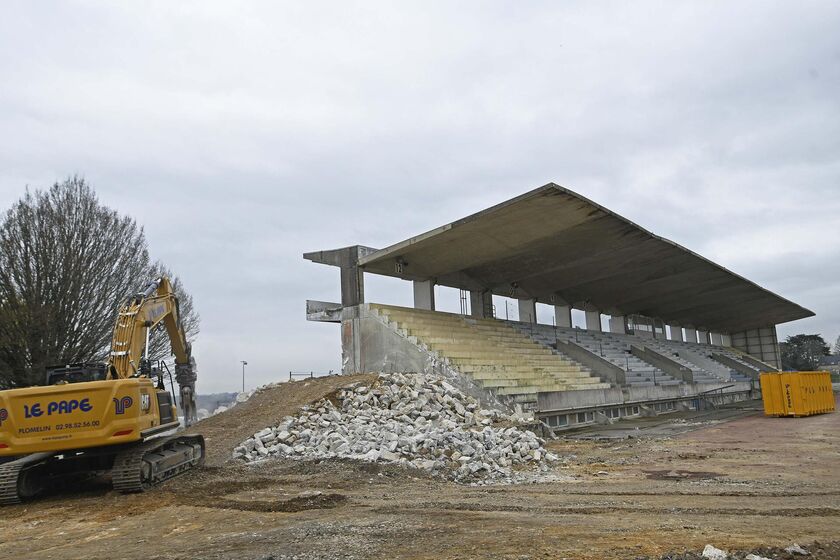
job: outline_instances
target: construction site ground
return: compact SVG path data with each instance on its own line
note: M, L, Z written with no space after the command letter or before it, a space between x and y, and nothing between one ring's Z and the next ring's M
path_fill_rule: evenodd
M194 429L207 437L208 465L143 494L121 495L112 492L105 477L27 503L2 509L0 544L6 557L22 559L176 559L393 558L430 559L451 558L584 559L660 557L672 552L699 551L708 543L729 551L789 546L793 541L811 549L811 558L838 558L840 535L840 413L787 420L763 417L756 401L714 411L680 413L588 428L546 445L563 458L556 468L559 481L511 486L463 486L395 466L340 460L305 462L274 460L252 466L228 461L233 447L251 434L351 381L371 381L374 375L297 381L259 392L247 402L199 423Z

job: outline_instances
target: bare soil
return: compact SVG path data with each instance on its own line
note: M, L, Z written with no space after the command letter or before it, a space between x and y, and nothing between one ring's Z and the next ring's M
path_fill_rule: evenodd
M349 382L370 382L372 375L296 381L255 395L251 400L196 426L208 441L208 465L145 493L125 496L112 492L106 479L94 480L81 487L1 510L0 545L6 557L26 559L167 559L452 558L575 559L696 558L707 543L729 551L758 551L771 558L791 558L781 550L795 541L810 550L817 560L840 557L840 414L793 419L766 418L749 406L710 413L676 414L588 431L547 444L564 459L555 469L560 481L514 486L466 487L398 467L337 460L316 462L272 461L253 466L228 461L232 448L247 436Z
M376 378L376 374L355 374L357 375L335 376L302 380L283 384L279 387L265 388L257 391L244 403L238 404L224 413L213 416L197 423L188 432L199 433L204 436L207 447L206 463L210 466L218 466L228 461L234 447L263 428L277 424L283 417L295 414L302 405L316 401L329 396L342 387L356 383L371 384Z

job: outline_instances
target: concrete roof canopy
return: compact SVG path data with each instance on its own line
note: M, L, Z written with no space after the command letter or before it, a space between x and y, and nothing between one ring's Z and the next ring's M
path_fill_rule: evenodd
M380 250L359 254L358 266L366 272L413 280L435 279L436 284L470 290L488 290L497 295L523 299L533 298L542 303L598 309L607 314L636 314L659 318L668 323L724 332L733 332L782 323L815 315L814 313L763 288L754 283L669 240L659 237L621 216L564 187L552 183L462 219Z

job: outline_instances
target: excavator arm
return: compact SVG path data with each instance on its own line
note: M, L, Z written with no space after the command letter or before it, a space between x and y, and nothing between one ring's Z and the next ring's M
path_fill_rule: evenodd
M196 419L195 408L195 383L197 376L195 362L191 355L191 348L182 325L178 301L168 277L161 277L151 282L140 292L130 297L119 310L115 325L108 365L108 379L124 379L140 375L152 376L149 354L150 348L150 336L155 327L162 322L169 338L172 352L175 357L176 379L179 385L182 405L186 424L190 424Z

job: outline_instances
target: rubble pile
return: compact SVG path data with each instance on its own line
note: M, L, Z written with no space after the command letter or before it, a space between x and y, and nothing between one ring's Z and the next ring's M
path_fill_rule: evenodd
M475 399L466 395L441 378L431 374L382 373L371 387L361 385L340 390L333 399L324 399L315 404L303 407L298 415L286 417L276 426L263 429L237 447L233 453L234 458L252 462L274 457L305 459L350 458L373 462L379 461L410 466L460 482L518 481L527 471L548 470L547 462L558 459L543 448L544 441L531 432L516 426L513 418L494 410L482 410Z

